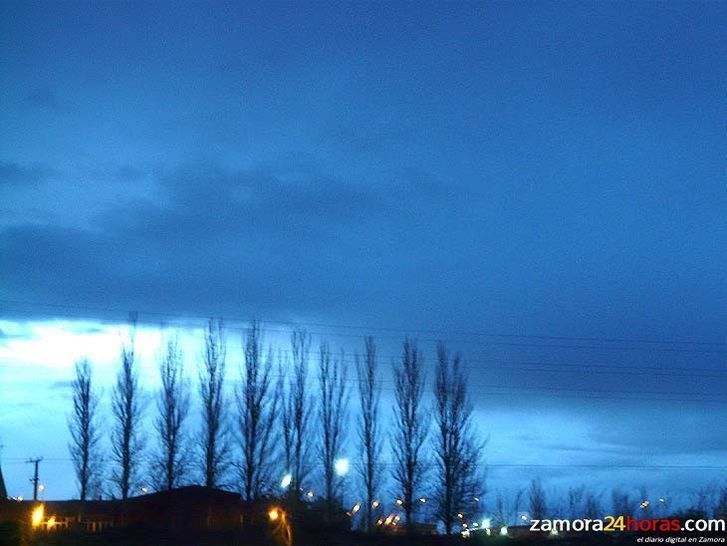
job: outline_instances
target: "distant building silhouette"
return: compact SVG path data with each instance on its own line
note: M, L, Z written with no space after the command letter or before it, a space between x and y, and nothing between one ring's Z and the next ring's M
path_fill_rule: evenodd
M35 502L31 501L10 501L0 504L0 522L30 522L37 507L43 505L42 515L34 525L39 528L50 531L72 528L82 528L94 532L111 527L124 527L140 525L151 527L183 529L230 529L240 527L245 508L239 494L200 486L189 486L169 491L164 491L122 500L94 500L88 501L72 500ZM264 520L265 505L258 508L263 515L259 518Z

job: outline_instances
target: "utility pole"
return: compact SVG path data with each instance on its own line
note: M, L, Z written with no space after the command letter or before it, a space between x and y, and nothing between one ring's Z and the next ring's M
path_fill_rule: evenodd
M30 480L33 485L33 500L37 502L37 497L39 481L39 464L43 459L42 457L38 457L34 459L29 459L25 462L28 464L34 464L34 477Z

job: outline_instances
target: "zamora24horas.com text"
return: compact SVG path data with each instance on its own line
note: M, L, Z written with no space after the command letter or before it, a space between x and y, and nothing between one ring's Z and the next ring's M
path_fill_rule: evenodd
M606 515L601 519L531 519L530 531L537 532L565 533L571 532L665 532L663 533L689 532L727 533L727 520L721 519L692 519L668 518L638 519L627 516Z

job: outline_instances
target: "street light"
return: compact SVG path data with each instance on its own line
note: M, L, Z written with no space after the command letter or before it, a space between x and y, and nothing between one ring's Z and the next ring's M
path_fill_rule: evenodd
M292 474L288 473L287 472L282 479L281 484L280 484L282 488L286 488L289 487L292 481Z
M339 476L345 476L349 471L349 460L346 458L342 458L335 460L334 465L335 472Z
M44 505L39 503L33 510L31 516L31 523L33 528L36 528L40 526L44 517Z

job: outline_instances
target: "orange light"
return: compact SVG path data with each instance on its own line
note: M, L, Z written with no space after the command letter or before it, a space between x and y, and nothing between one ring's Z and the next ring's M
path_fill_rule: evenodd
M278 509L277 508L273 508L268 512L268 516L271 521L275 521L279 519L280 515L280 513Z
M33 509L31 517L32 528L37 528L41 524L44 517L44 505L40 504Z

